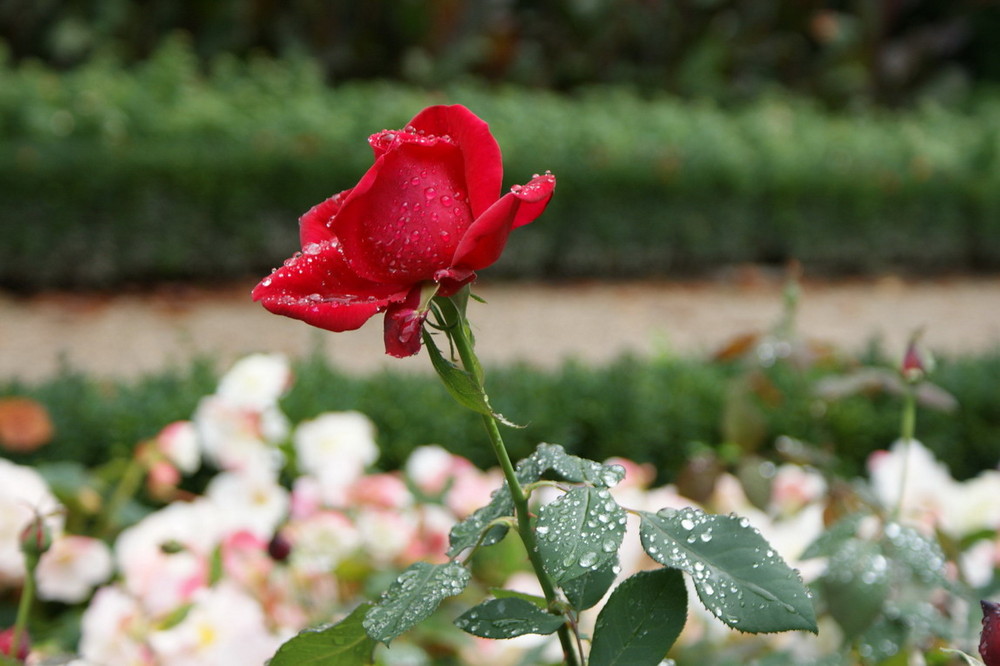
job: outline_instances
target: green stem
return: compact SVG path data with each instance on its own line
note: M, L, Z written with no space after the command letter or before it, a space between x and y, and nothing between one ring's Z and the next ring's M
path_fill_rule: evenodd
M893 520L897 520L902 510L908 478L908 461L912 442L915 432L916 404L914 391L912 385L907 385L901 419L901 439L903 448L902 455L902 466L898 499L892 514Z
M555 608L558 603L554 582L544 568L538 548L535 533L532 527L527 497L516 475L515 470L505 446L495 417L483 414L482 418L488 434L493 451L501 467L514 504L519 534L528 556L529 560L550 608ZM466 333L467 329L463 311L459 308L459 321L448 331L465 369L472 374L477 374L471 369L479 367L471 340ZM579 661L568 625L564 623L557 632L560 640L567 666L577 666ZM480 387L485 397L485 387L479 382Z
M17 659L18 651L20 647L22 639L25 634L29 615L34 596L34 567L26 563L26 571L18 607L9 654L12 658Z
M145 467L137 456L133 456L122 475L103 513L103 518L97 532L105 536L109 536L117 528L121 511L126 502L138 492L144 477Z

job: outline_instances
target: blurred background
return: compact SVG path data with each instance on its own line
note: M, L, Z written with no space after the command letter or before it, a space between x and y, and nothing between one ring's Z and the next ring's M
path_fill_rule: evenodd
M462 102L489 121L504 149L509 185L547 168L559 175L560 191L543 224L518 238L491 275L503 278L622 278L699 275L729 265L802 263L808 275L865 275L891 270L920 275L1000 269L1000 96L999 3L988 0L676 0L431 1L203 0L6 0L0 6L0 287L27 292L48 288L93 289L176 280L210 283L256 276L295 250L294 220L315 202L350 185L371 161L363 139L381 128L399 126L428 102Z

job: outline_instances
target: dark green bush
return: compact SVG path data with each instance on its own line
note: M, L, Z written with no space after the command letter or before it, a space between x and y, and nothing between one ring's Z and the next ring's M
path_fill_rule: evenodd
M8 2L0 7L0 35L17 59L40 58L59 67L73 67L111 51L129 63L145 60L180 30L186 35L200 63L207 64L222 56L246 58L258 53L280 56L309 53L330 81L390 78L434 87L469 75L493 81L568 89L597 82L631 85L643 89L722 99L745 99L780 86L838 105L870 102L899 103L930 95L951 98L961 95L970 82L1000 81L1000 61L994 48L1000 10L991 2L934 0L907 3L825 2L818 0L674 0L665 3L634 0L459 2L452 0L339 0L250 3L240 0L75 0L71 2Z
M986 100L964 113L929 107L909 112L834 114L792 98L776 98L733 109L663 97L647 100L622 88L593 88L569 97L522 89L457 86L433 93L382 83L325 88L314 68L304 61L222 63L209 75L202 75L185 47L175 44L132 72L99 61L61 76L33 65L0 69L0 286L28 289L55 287L114 287L124 283L184 279L208 282L260 275L297 249L297 216L322 199L355 183L372 161L365 137L385 127L398 127L427 103L462 102L489 121L504 151L508 185L527 180L533 172L551 169L559 179L558 191L543 219L511 238L510 248L492 271L495 277L640 277L709 271L729 263L798 260L815 273L852 273L904 269L912 272L1000 269L1000 102Z
M716 447L722 443L721 422L727 388L745 374L741 367L690 360L623 358L604 367L590 368L571 363L551 372L523 367L494 368L488 372L488 383L498 410L525 427L503 431L513 458L524 457L541 441L560 443L575 453L597 459L618 456L655 464L663 481L674 478L694 444ZM185 370L149 377L134 383L102 383L69 371L52 380L35 386L12 384L0 386L0 395L26 395L42 401L51 411L58 433L55 443L29 456L13 456L20 462L69 459L93 465L127 454L135 443L154 435L169 421L190 418L199 398L214 390L214 376L207 363L198 363ZM431 375L385 372L361 378L344 374L318 358L308 358L296 363L296 384L281 404L294 423L326 411L356 409L370 416L378 426L383 467L396 468L415 446L437 442L485 467L494 465L480 418L460 408ZM806 371L779 364L766 373L784 398L778 403L761 402L765 424L762 454L772 455L771 443L783 434L814 444L836 455L842 473L858 473L871 451L889 446L899 435L901 400L885 396L857 396L819 408L810 386L829 372L818 368ZM1000 357L1000 353L943 360L935 376L939 383L958 398L959 410L951 414L923 409L918 413L917 434L961 479L996 466L1000 456L1000 406L995 399Z

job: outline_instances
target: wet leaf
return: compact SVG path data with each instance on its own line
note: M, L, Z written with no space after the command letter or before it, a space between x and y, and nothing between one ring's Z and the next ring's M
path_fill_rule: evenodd
M829 559L827 570L819 581L819 587L825 599L829 613L840 626L848 640L852 640L872 627L882 610L890 590L890 564L878 544L858 539L849 539Z
M558 585L599 569L616 556L624 535L626 519L624 510L616 503L607 489L586 486L574 488L556 500L540 508L538 520L535 527L539 551L545 567Z
M735 516L710 515L692 507L679 510L662 510L656 514L641 512L640 538L645 551L655 560L666 566L680 569L690 575L705 607L729 626L744 632L761 633L791 630L817 631L815 612L807 591L800 578L746 519Z
M423 339L433 366L448 392L458 402L463 406L482 415L493 416L486 394L479 383L473 375L444 358L433 337L426 329L423 333Z
M601 487L612 487L618 484L624 477L625 472L623 466L614 464L607 465L573 455L567 453L563 447L557 444L541 443L526 462L537 467L539 476L551 470L563 480L575 483L587 483Z
M365 615L371 607L370 602L360 605L349 615L339 622L329 626L305 630L283 644L269 662L269 666L322 666L335 663L345 666L364 666L373 663L373 652L377 642L368 636L362 624Z
M591 571L583 575L563 583L561 587L572 607L579 611L585 610L594 606L602 599L614 582L620 569L618 557L616 556L606 562L599 569Z
M469 570L455 562L433 565L426 562L417 562L404 571L383 595L379 602L369 610L363 621L364 629L372 639L388 644L392 640L432 614L443 599L461 593L468 583L471 576Z
M523 599L514 597L487 600L464 613L455 621L455 625L466 632L483 638L498 639L506 639L528 634L551 634L566 622L566 617L552 614Z
M590 666L639 666L659 664L673 645L684 626L687 614L687 591L681 572L675 569L666 568L650 571L640 572L623 581L614 591L599 615L595 627L589 662Z

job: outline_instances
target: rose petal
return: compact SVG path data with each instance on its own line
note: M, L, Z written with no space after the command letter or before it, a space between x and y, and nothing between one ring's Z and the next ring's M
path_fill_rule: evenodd
M461 105L446 106L432 106L419 113L409 124L416 130L439 136L450 136L460 147L464 160L464 180L468 193L473 218L477 218L497 199L502 185L503 172L501 151L486 122Z
M428 310L421 312L416 309L420 306L422 287L417 284L409 293L404 301L390 304L384 318L384 338L386 353L397 358L403 358L415 355L420 351L421 343L421 335L423 324L427 317Z
M505 247L508 236L512 229L530 223L542 213L550 200L555 187L555 177L549 173L534 178L524 186L515 185L508 194L500 199L476 220L462 239L455 253L452 263L453 267L477 270L487 267L497 260Z
M311 244L334 240L335 237L331 229L333 218L339 211L344 201L351 191L350 189L339 193L314 206L300 218L300 243L303 248Z
M370 280L400 284L411 284L432 279L435 272L447 266L459 242L473 220L463 192L462 156L457 146L448 142L411 142L407 139L381 156L346 200L334 221L333 229L353 272Z
M405 298L409 286L375 283L358 276L351 271L344 259L337 240L307 245L307 251L286 261L285 265L260 282L252 292L252 297L271 312L299 319L317 327L337 332L357 329L376 313L384 309L392 302Z

